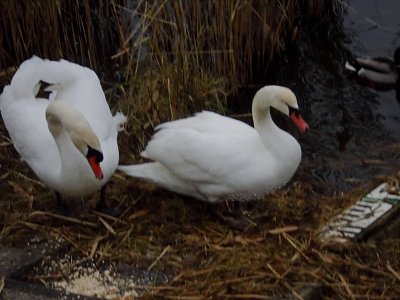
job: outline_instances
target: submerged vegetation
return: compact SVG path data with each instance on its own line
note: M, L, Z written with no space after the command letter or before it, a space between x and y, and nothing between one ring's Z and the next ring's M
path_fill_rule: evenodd
M114 176L107 193L107 200L124 212L119 218L94 213L89 209L99 194L87 199L82 212L65 219L51 212L55 205L54 194L38 181L27 165L20 161L1 123L0 152L0 243L12 246L26 247L33 237L37 240L55 238L63 240L64 250L81 262L109 260L133 268L156 269L171 279L166 283L149 282L135 286L144 297L174 299L266 299L290 295L298 300L305 297L302 288L316 282L323 297L330 299L344 299L394 297L400 293L398 267L399 239L384 239L384 248L373 242L346 245L341 252L333 252L318 240L317 229L331 217L363 194L361 189L343 195L339 193L332 197L320 196L307 183L297 182L257 202L210 205L158 189L148 184L124 178L118 173ZM256 82L255 74L266 73L270 63L294 43L302 19L334 17L340 8L335 0L203 1L142 0L86 1L75 0L59 1L25 1L3 0L0 12L0 85L8 83L18 65L33 55L51 59L63 58L93 68L101 79L112 110L124 110L130 121L121 137L120 150L123 161L139 161L139 153L157 125L161 122L185 116L202 109L226 112L228 98L240 88ZM68 275L65 270L54 270L53 274L28 274L26 280L51 286L51 280ZM237 227L229 227L215 215L231 216L232 212L245 217Z

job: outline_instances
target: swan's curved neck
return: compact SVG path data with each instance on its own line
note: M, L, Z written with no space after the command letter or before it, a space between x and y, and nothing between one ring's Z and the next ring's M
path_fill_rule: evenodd
M263 143L266 147L271 148L271 145L275 145L278 138L284 131L279 128L273 121L270 112L270 108L264 99L257 93L253 101L252 107L252 111L254 126L255 129L258 133Z
M271 168L275 172L275 176L283 181L290 179L299 165L301 158L301 149L295 138L291 135L277 126L273 121L270 112L271 103L274 103L276 94L272 91L263 90L261 94L258 92L253 101L252 111L253 115L254 127L257 132L264 147L270 158ZM280 103L276 104L274 107Z
M256 95L253 101L252 111L253 115L254 127L260 137L260 139L267 151L278 161L283 165L292 165L292 160L296 161L300 160L301 150L295 138L291 135L277 126L272 119L270 112L270 104L272 101L274 96L273 92L268 94L257 94Z
M48 107L46 111L46 117L49 129L57 145L59 151L58 166L54 166L54 177L53 181L55 186L58 186L60 190L65 189L66 183L67 182L74 186L84 186L85 181L94 181L94 175L84 154L85 150L89 144L97 145L98 141L90 126L81 114L70 107L54 100Z
M82 174L85 170L81 168L87 164L84 157L76 147L73 143L69 134L63 127L55 135L53 132L53 136L57 145L59 152L59 165L53 167L57 168L54 171L56 184L61 184L69 180L73 180L78 174Z

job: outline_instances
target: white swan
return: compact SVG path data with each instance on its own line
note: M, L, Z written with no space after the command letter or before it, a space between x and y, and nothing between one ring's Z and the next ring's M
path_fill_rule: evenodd
M76 64L64 60L56 61L43 60L35 56L22 63L13 78L10 85L6 86L0 97L0 109L3 120L15 148L22 158L42 181L62 195L74 197L82 197L94 192L106 183L118 165L119 155L116 135L127 118L121 113L112 116L103 91L98 78L94 71ZM45 90L51 94L50 99L39 98L38 93L43 81L51 84Z
M296 97L290 89L279 86L265 86L256 93L252 106L252 111L255 129L245 123L211 112L201 112L192 117L165 123L158 126L157 131L141 155L156 162L135 165L119 166L118 169L133 177L141 178L173 191L205 201L214 202L225 198L238 199L249 199L262 195L282 186L291 179L297 169L301 159L301 148L295 138L275 125L270 115L270 106L286 115L290 116L300 131L304 132L309 127L298 113L298 105Z

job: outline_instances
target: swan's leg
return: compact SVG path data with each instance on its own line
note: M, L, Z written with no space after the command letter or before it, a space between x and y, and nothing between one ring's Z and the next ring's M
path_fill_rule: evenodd
M113 208L107 207L105 201L106 185L107 184L103 185L100 191L100 199L96 207L96 211L97 210L112 216L115 217L119 217L122 213L122 211L117 208Z
M57 201L57 206L63 205L62 204L62 198L60 193L56 191L55 192L55 193Z
M62 198L61 194L57 191L55 191L56 198L57 202L56 204L57 206L57 210L61 212L62 214L69 215L71 213L70 209L65 203L62 199Z
M106 188L107 184L105 184L101 187L100 194L100 199L96 207L97 210L101 211L105 211L106 209L105 198Z

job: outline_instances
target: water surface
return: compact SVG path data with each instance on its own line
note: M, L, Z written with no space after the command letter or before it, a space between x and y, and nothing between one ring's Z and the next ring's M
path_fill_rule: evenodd
M374 177L389 174L397 171L400 158L400 107L394 91L381 92L366 88L348 74L343 67L346 60L351 54L362 56L384 56L393 57L394 48L400 45L400 20L397 15L400 10L400 1L363 0L347 1L342 16L342 26L329 23L323 26L317 24L318 28L305 28L300 38L298 52L290 55L287 60L293 62L293 66L298 65L289 74L281 69L278 79L293 88L299 96L301 104L312 128L309 135L300 138L304 154L303 164L298 176L319 184L320 188L330 191L346 190Z

